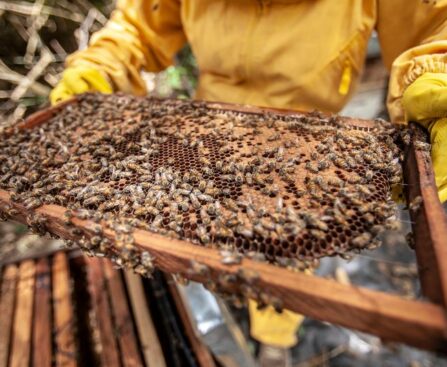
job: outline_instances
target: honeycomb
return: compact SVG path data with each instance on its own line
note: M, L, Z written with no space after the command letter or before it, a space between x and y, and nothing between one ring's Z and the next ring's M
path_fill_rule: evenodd
M390 124L380 120L371 128L351 125L347 119L317 113L292 115L272 112L253 113L210 107L204 102L142 98L119 94L112 95L84 94L44 123L29 129L16 129L12 135L4 133L0 138L0 188L13 193L12 200L22 203L31 211L43 204L55 204L68 208L70 215L82 217L127 218L132 228L138 228L185 240L195 244L250 255L259 254L269 261L280 263L287 260L310 261L326 256L342 255L378 245L377 237L384 229L396 226L395 217L396 205L390 200L390 186L400 181L399 149L395 142L398 133Z

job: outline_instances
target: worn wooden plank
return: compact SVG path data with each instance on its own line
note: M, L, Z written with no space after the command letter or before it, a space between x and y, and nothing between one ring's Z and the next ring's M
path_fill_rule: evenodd
M14 319L12 343L11 347L10 366L13 367L28 367L30 362L31 352L33 313L34 285L35 283L35 263L31 260L25 260L19 266L19 279L16 291L16 310Z
M52 273L53 295L54 328L55 348L55 363L56 367L62 366L67 367L74 367L78 365L77 360L77 349L75 336L74 313L71 296L71 287L67 254L64 252L58 252L53 256Z
M120 271L113 269L111 262L107 260L101 261L104 272L109 292L114 323L115 334L120 348L122 365L125 367L130 367L143 366L143 361L141 360L138 343L134 330L132 316L129 307Z
M424 295L432 301L447 308L447 217L438 197L431 160L430 152L416 149L412 144L407 150L406 154L404 175L407 186L408 202L413 202L418 195L422 200L420 207L414 210L410 210L415 243L415 249L417 257L420 282ZM410 128L415 132L421 128L415 124L411 124Z
M125 270L124 273L130 300L135 318L139 337L143 355L147 366L165 367L166 363L158 336L153 323L148 304L147 303L141 277L129 270Z
M206 345L202 342L198 336L194 327L193 328L191 317L190 319L189 313L185 305L182 297L172 276L167 276L167 280L170 292L172 296L184 328L184 330L191 344L193 350L198 361L201 366L208 366L212 367L216 365L209 350Z
M18 268L14 263L5 267L4 271L1 278L0 310L0 367L4 367L8 366L9 353L10 349L11 339L12 324L14 316L15 302Z
M52 355L52 345L51 332L52 328L51 317L51 277L49 261L47 257L43 257L36 262L36 273L35 296L34 311L33 346L33 366L46 367L51 367Z
M89 292L91 296L91 304L93 313L91 321L95 323L94 327L97 327L98 337L97 344L95 347L97 354L103 366L111 367L120 366L120 360L118 346L115 336L115 332L112 320L112 315L109 302L109 297L100 259L96 258L87 258L86 263L87 277Z

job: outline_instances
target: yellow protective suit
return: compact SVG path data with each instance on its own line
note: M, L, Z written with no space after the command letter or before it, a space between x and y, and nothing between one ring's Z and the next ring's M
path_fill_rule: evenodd
M201 72L196 98L304 110L317 109L336 113L344 106L352 93L364 61L367 42L373 29L378 31L385 65L392 68L388 104L393 121L404 123L404 115L401 102L403 90L424 72L446 72L447 28L446 20L447 0L425 2L421 0L271 0L118 0L117 7L106 27L94 35L88 48L69 57L66 66L91 66L106 73L115 89L140 95L145 93L144 83L139 74L140 69L157 72L172 64L174 55L186 42L190 43Z
M385 64L392 69L388 100L389 112L394 122L405 123L405 117L401 101L404 90L424 72L447 73L447 24L446 20L447 0L430 1L416 0L150 0L118 0L117 8L105 28L93 35L89 48L69 56L65 65L80 70L96 69L106 75L114 90L142 95L147 92L139 73L141 69L153 72L161 71L172 64L175 53L187 42L191 45L200 70L200 80L195 98L201 99L303 110L317 109L329 112L337 112L345 105L353 91L364 62L367 43L373 29L378 32ZM263 312L257 313L251 304L252 333L264 342L285 346L295 343L294 332L302 317L287 312L282 318Z

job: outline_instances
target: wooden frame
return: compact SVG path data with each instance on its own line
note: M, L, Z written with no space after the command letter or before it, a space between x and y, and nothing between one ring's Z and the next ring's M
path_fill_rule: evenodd
M219 275L226 274L236 275L247 270L260 274L253 287L282 300L284 307L307 316L376 335L388 341L402 342L420 348L437 351L446 352L447 330L446 307L447 297L447 258L446 254L447 230L447 218L438 199L432 171L429 153L416 150L412 145L408 149L404 170L406 181L409 186L408 195L409 201L420 195L424 200L420 210L412 212L415 234L415 245L423 290L429 301L405 299L401 297L350 285L344 285L332 280L290 271L285 269L244 258L240 264L223 265L218 250L200 247L184 241L169 239L147 231L135 230L134 237L136 246L148 251L155 257L154 264L165 272L178 274L202 283L218 279ZM35 211L47 218L49 231L65 239L73 239L63 219L64 208L56 205L44 205ZM0 190L0 207L13 207L19 213L12 218L26 224L27 210L21 205L11 201L8 192ZM209 108L228 109L250 113L261 113L268 111L285 114L300 114L294 111L286 111L210 103ZM62 107L58 106L41 112L29 118L21 127L29 128L44 122L56 113ZM72 224L88 236L92 236L95 223L74 218ZM192 260L207 266L210 272L204 275L190 272ZM347 123L362 127L373 127L373 122L346 118ZM115 237L115 232L105 229L104 236L113 241ZM240 292L240 285L234 283L227 291L236 293ZM415 131L419 129L416 125L410 127Z
M407 194L407 199L410 203L418 197L422 197L422 206L416 210L409 210L413 224L415 247L421 284L424 295L432 301L445 307L447 306L447 216L439 200L437 191L429 152L415 149L413 145L407 149L404 167L404 175L405 181L408 185ZM410 127L413 134L423 134L422 129L417 125L412 123Z

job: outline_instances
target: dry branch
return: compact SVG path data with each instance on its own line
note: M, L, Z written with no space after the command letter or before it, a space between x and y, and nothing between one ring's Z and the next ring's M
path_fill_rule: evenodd
M0 60L0 80L8 81L14 84L20 84L25 77L19 73L15 72L9 68ZM44 85L34 80L30 85L28 89L38 95L48 95L51 89Z
M45 70L48 65L54 60L53 55L44 49L43 50L42 55L39 61L21 81L12 94L10 98L14 101L17 101L24 96L27 91L35 81L39 77L40 77Z
M34 5L29 3L21 2L0 1L0 11L8 11L19 14L29 16L34 14ZM84 16L79 13L74 13L60 9L47 6L42 6L41 13L50 16L54 16L70 20L76 22L80 23L84 20Z

